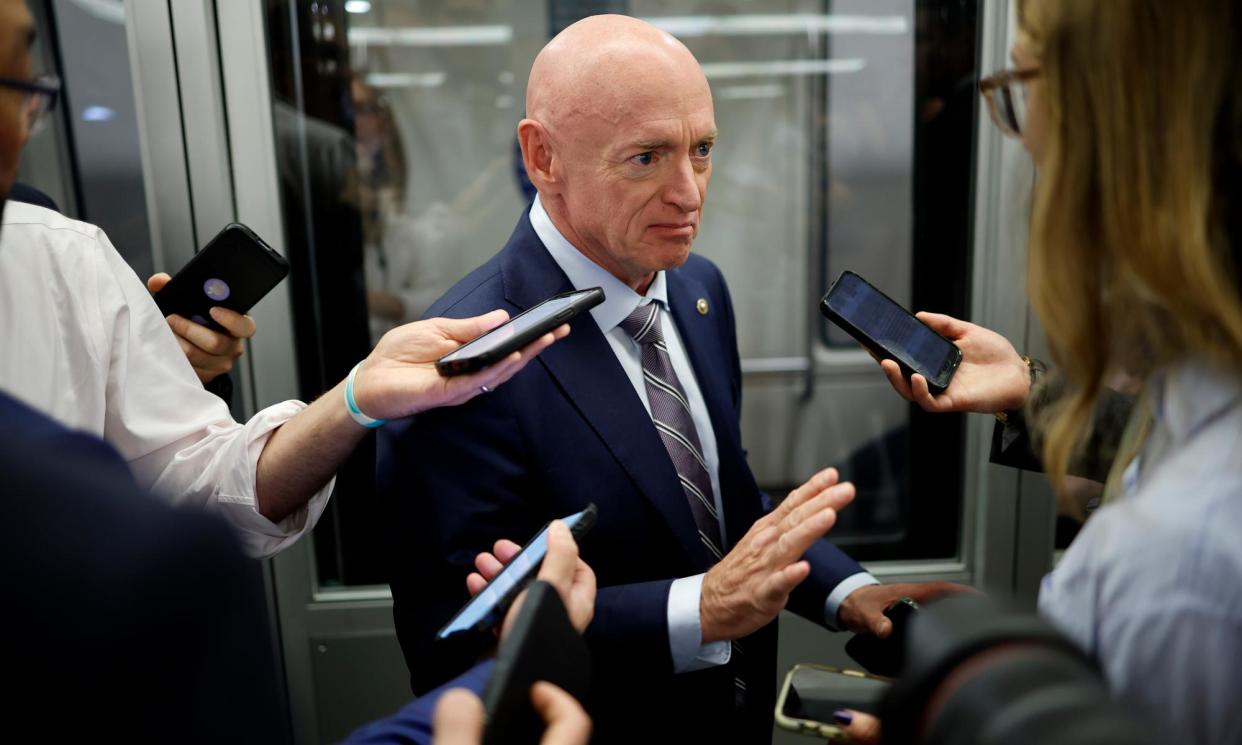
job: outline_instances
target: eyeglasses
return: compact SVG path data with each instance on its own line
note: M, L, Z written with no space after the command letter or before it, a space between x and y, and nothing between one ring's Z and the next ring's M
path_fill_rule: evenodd
M28 134L32 136L40 130L47 120L47 114L53 110L57 101L61 87L61 82L57 77L49 75L26 80L0 78L0 86L23 93L25 97L23 104Z
M1021 137L1026 115L1026 98L1025 83L1039 76L1040 70L1034 68L1018 70L1012 68L980 79L979 88L994 122L1005 134L1015 137Z

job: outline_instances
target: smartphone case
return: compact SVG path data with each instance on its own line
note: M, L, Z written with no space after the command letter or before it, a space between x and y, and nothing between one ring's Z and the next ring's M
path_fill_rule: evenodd
M487 718L482 745L538 745L546 725L533 707L530 697L531 688L537 681L546 681L561 688L585 705L589 691L591 676L590 654L585 642L572 624L559 595L553 586L545 582L537 581L530 586L512 627L501 646L494 671L486 687L483 697Z
M436 361L437 372L446 377L471 373L486 368L545 334L604 301L605 295L601 287L562 293L554 296L510 319L510 324L531 313L537 312L540 307L549 301L581 293L581 298L555 315L515 336L498 346L474 356L460 359L446 359L447 355ZM466 343L471 343L495 330L494 329Z
M289 263L246 226L234 223L227 226L187 263L154 297L157 305L165 316L176 314L219 332L228 333L208 314L211 307L219 306L245 314L289 273Z
M829 300L839 281L840 275L829 288L820 303L820 310L823 315L874 354L882 358L892 359L900 366L903 376L908 378L916 372L906 363L890 351L877 343L830 307ZM925 375L930 391L935 394L943 393L961 361L960 349L945 384L936 383L931 376ZM878 294L898 306L903 307L881 291L852 272L843 272L841 276L852 273ZM944 337L928 327L929 330L956 348L952 341Z

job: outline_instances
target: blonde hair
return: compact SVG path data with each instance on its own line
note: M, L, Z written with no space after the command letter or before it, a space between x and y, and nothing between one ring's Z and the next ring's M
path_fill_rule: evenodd
M1028 279L1032 303L1044 325L1053 357L1066 380L1066 393L1042 421L1044 466L1058 487L1091 422L1092 411L1105 378L1122 370L1146 379L1153 371L1180 359L1199 356L1242 378L1242 301L1238 282L1236 212L1242 209L1237 193L1242 153L1242 42L1238 30L1242 15L1233 0L1026 0L1018 5L1024 35L1037 46L1042 61L1040 117L1045 131L1032 217Z

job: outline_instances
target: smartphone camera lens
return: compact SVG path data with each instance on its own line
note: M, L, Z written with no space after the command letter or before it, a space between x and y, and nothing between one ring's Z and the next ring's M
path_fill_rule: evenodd
M203 285L203 290L207 297L215 301L220 302L225 300L230 296L231 292L229 285L223 280L216 278L209 278Z

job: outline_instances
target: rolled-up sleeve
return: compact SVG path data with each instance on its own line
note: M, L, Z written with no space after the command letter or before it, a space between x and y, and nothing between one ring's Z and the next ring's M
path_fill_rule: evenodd
M124 455L141 485L177 504L195 505L220 514L236 527L246 552L253 557L269 557L293 543L319 520L335 482L330 480L298 510L278 524L266 519L258 511L256 479L258 460L272 433L306 406L299 401L286 401L261 410L244 425L236 422L224 402L203 388L160 311L141 282L101 234L98 240L103 244L96 257L105 264L105 270L98 273L101 334L108 347L99 351L108 372L104 437Z

